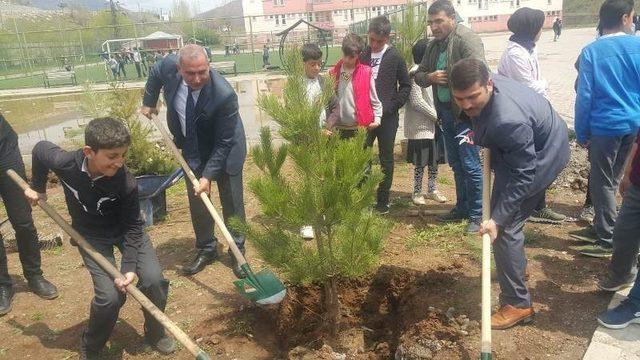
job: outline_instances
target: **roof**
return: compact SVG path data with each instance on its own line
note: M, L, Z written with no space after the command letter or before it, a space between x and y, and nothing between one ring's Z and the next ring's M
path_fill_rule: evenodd
M177 39L182 37L178 35L169 34L161 31L157 31L155 32L139 39L143 40L162 39Z

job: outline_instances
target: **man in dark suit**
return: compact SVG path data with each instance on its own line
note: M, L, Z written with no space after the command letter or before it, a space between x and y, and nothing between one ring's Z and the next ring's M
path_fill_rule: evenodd
M187 179L187 191L198 253L193 263L182 268L185 274L190 275L198 273L217 258L216 239L213 233L214 221L198 195L203 192L209 194L212 179L217 182L225 223L233 216L245 221L243 198L242 170L246 154L246 141L243 125L240 117L237 96L230 84L216 71L211 69L205 50L200 46L192 44L184 47L175 55L169 55L151 69L146 85L141 113L149 118L157 112L156 105L161 89L164 88L164 97L167 108L167 123L176 144L200 181L200 187L193 192L192 186ZM240 250L244 253L244 235L231 231ZM237 264L233 267L236 275L240 274Z
M505 329L520 323L530 322L534 315L530 296L525 281L526 259L524 249L524 224L547 188L567 164L569 159L568 131L566 124L546 99L527 87L500 75L491 74L483 61L471 58L458 61L452 69L451 78L453 99L464 113L463 119L471 120L473 132L464 141L470 141L491 150L491 167L495 174L495 180L491 197L491 219L482 223L480 232L489 234L492 240L498 280L501 288L499 311L492 316L492 329Z

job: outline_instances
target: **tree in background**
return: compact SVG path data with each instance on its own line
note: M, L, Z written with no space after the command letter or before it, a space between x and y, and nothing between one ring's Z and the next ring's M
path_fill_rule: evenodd
M361 277L376 266L387 226L385 222L372 211L376 187L382 177L378 167L368 177L366 171L372 159L372 150L363 146L366 134L363 129L353 139L341 140L337 135L329 136L322 134L318 121L322 109L333 94L333 85L329 78L324 84L323 94L310 104L306 98L303 64L298 48L287 52L287 79L282 99L270 94L259 97L257 105L279 125L278 133L286 143L278 147L274 145L270 129L265 127L261 132L261 142L250 151L254 161L263 174L250 182L250 189L256 196L267 221L260 225L244 225L244 229L266 262L282 271L292 284L318 283L323 285L324 324L332 335L337 332L339 316L338 279ZM315 242L307 242L300 237L299 230L302 225L312 225L315 232ZM283 164L291 163L290 170L283 171Z
M415 43L426 36L427 12L426 4L422 3L413 3L413 1L409 1L404 10L392 16L391 20L393 29L395 30L395 40L394 44L407 64L413 64L412 48Z

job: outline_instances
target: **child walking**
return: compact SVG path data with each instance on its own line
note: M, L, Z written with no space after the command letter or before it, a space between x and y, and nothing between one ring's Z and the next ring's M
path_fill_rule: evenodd
M414 186L412 200L415 205L427 205L422 190L425 166L427 167L428 179L428 189L426 197L437 202L442 203L446 201L445 197L438 193L437 186L438 163L443 153L438 146L441 141L437 115L434 105L431 91L416 84L414 80L414 75L424 55L428 43L427 39L421 39L413 46L412 53L415 63L410 71L411 83L411 91L405 110L405 117L404 130L405 136L408 140L407 153L407 162L414 164Z

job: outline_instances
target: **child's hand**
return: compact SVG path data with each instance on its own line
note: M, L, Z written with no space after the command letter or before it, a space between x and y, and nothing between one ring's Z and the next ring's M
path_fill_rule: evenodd
M368 130L370 131L375 129L379 127L380 125L380 123L376 123L374 122L370 124L367 127Z
M322 132L323 135L328 136L332 136L333 134L333 132L327 129L323 129Z
M47 198L47 197L45 193L38 193L32 189L29 188L24 191L24 194L28 202L32 205L37 205L39 200L41 199L46 202Z
M126 287L130 284L132 283L136 276L134 272L128 272L124 274L124 278L117 278L113 281L116 287L120 292L126 293Z

